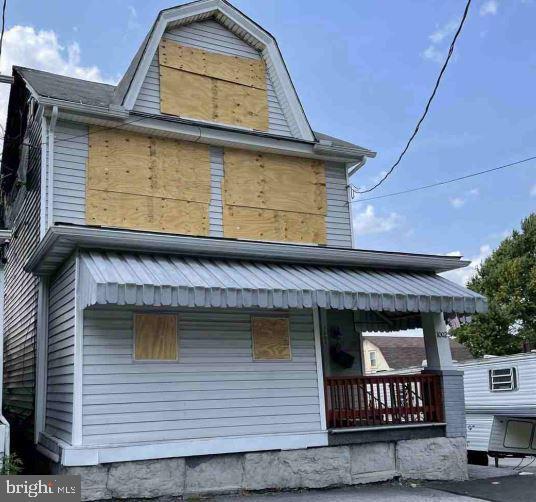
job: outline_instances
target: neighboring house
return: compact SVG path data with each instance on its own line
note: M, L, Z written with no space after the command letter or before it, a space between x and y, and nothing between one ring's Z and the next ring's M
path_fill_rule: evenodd
M316 487L393 478L465 478L463 376L453 368L443 314L485 312L486 299L435 274L467 265L460 257L354 250L346 178L375 153L367 149L311 130L274 37L224 0L202 0L161 11L121 81L115 87L14 66L2 163L2 185L6 225L13 231L6 257L4 404L14 428L31 430L38 450L61 472L82 473L84 498L142 497L225 490ZM399 379L363 376L360 332L379 328L387 331L423 327L428 370Z
M363 352L365 367L365 374L372 374L383 371L398 370L425 366L426 356L424 337L414 336L405 336L367 335L363 337ZM452 358L454 362L463 362L473 360L472 356L468 349L454 339L449 339Z

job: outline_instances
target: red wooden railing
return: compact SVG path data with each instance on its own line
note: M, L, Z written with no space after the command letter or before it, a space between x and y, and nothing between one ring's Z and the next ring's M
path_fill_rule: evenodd
M435 423L443 421L443 402L440 376L429 374L415 374L413 375L365 376L349 377L345 378L329 377L325 379L325 397L328 428L336 428L416 423Z

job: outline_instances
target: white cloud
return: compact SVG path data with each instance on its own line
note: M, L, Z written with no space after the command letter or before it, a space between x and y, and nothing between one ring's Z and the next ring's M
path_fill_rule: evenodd
M96 66L82 66L81 61L81 50L78 42L72 42L65 46L61 44L55 32L50 30L38 30L29 26L16 25L5 32L0 70L1 73L11 75L11 69L12 65L24 66L88 80L112 82L104 77L100 69ZM5 125L9 89L8 85L0 85L0 124Z
M530 192L530 196L535 197L536 197L536 184L534 184L531 188L529 194Z
M353 219L354 229L358 236L363 235L389 232L398 228L403 224L403 217L396 212L392 212L386 215L377 215L373 206L369 204L362 212L356 214Z
M478 266L491 254L492 250L490 245L486 244L480 247L479 254L471 259L471 263L467 267L446 272L440 274L448 279L461 285L465 286L470 279L475 275ZM449 256L461 256L460 251L454 251L446 254Z
M430 42L429 46L422 52L421 56L426 59L439 63L443 62L445 58L447 49L445 42L450 41L450 35L454 34L458 26L458 21L453 20L440 27L429 36Z
M496 15L498 11L498 1L496 0L486 0L481 6L479 12L480 16L492 15Z
M466 200L460 197L451 197L450 199L449 197L449 201L452 206L457 209L462 207L465 204Z
M474 188L468 191L468 193L469 195L478 196L480 195L480 192L478 188Z
M132 5L128 5L127 7L128 11L128 15L127 26L129 30L133 30L137 29L141 26L139 22L138 21L138 14L136 8Z

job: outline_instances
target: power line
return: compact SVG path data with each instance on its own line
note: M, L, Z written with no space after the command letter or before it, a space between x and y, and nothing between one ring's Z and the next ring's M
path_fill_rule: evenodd
M410 193L448 184L467 179L484 174L500 170L528 162L532 160L536 160L536 155L531 157L525 158L514 162L489 169L473 173L463 176L446 180L431 184L413 188L405 190L367 198L363 199L349 201L352 203L357 203L380 199Z
M360 190L352 184L350 188L352 196L356 194L368 193L379 187L392 173L399 164L409 148L414 139L418 133L421 125L428 113L433 100L436 94L443 76L446 70L454 49L457 40L460 34L466 20L471 2L471 0L467 0L465 8L460 22L452 41L446 58L441 69L431 94L428 100L423 113L420 118L413 132L396 161L382 178L372 187L364 190Z
M5 27L5 16L7 0L3 0L2 17L2 22L0 38L0 59L1 57L3 42Z

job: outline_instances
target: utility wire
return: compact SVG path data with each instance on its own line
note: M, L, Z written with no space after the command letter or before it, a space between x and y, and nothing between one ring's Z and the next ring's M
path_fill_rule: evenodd
M2 17L2 22L0 38L0 58L1 58L3 42L5 27L5 16L7 0L3 0Z
M511 163L488 169L463 176L445 180L435 183L405 190L362 199L349 201L352 203L357 203L380 199L396 196L423 190L467 179L484 174L500 170L528 162L532 160L536 160L536 155L531 157L525 158Z
M396 161L382 178L374 185L371 188L360 190L353 185L350 185L351 196L358 194L368 193L379 187L392 173L399 164L409 148L414 139L418 133L421 125L426 117L428 113L433 100L434 99L449 62L453 53L456 42L461 32L468 14L471 0L467 0L465 8L459 25L452 40L447 56L440 71L432 92L428 100L423 113L420 118L413 132Z

